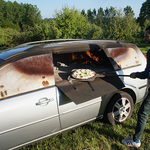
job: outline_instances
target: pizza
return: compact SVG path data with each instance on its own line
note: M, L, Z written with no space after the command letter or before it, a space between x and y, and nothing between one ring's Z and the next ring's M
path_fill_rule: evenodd
M88 79L94 77L96 73L93 71L89 69L78 69L72 73L72 77L78 79Z

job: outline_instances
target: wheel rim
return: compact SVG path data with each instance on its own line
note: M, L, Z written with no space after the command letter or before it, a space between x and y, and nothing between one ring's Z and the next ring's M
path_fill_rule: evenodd
M118 100L115 104L113 108L113 116L115 121L118 122L122 122L126 120L130 114L131 110L131 105L130 101L126 98L122 98Z

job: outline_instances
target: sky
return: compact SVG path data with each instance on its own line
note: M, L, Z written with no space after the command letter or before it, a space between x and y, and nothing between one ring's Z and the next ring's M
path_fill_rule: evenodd
M111 6L117 9L123 9L127 6L131 6L132 10L134 11L136 19L138 17L140 12L140 7L141 9L142 5L146 0L122 0L124 1L118 0L82 0L8 0L13 2L15 1L20 4L21 3L26 3L34 5L38 5L37 6L41 12L42 18L53 18L55 14L55 10L60 11L61 11L64 6L68 6L70 8L76 7L74 8L81 11L84 9L87 14L87 12L88 9L91 9L92 12L94 8L98 11L99 8L102 7L104 11L106 8L110 8L110 6Z

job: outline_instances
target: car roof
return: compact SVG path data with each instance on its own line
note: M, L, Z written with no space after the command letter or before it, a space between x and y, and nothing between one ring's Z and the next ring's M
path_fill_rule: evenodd
M57 40L52 40L38 41L26 43L19 45L10 50L5 51L0 53L0 60L7 61L15 60L15 58L20 57L24 57L32 55L41 54L47 53L51 51L51 52L59 54L60 53L64 53L75 52L91 50L98 50L102 48L109 47L123 47L128 45L130 44L122 41L114 40L94 40L76 39L55 39Z

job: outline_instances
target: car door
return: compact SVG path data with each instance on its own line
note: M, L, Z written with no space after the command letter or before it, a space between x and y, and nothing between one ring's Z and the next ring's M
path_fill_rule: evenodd
M56 91L55 87L51 87L21 95L5 99L0 101L0 150L16 147L19 145L24 145L25 143L29 143L38 139L42 137L45 137L56 132L60 130L60 126L57 107L56 96Z
M26 54L22 56L16 55L18 56L11 57L11 62L7 63L0 68L0 149L7 149L13 147L18 147L18 145L23 145L32 141L46 137L60 130L60 125L59 120L57 103L56 98L56 89L55 85L53 68L52 55L50 51L46 54L39 54L35 53L34 55Z
M62 129L66 130L68 128L74 127L93 120L97 118L99 115L101 104L101 97L96 98L92 100L79 104L76 104L72 101L64 94L59 90L58 91L58 97L59 105L59 109L61 124Z

